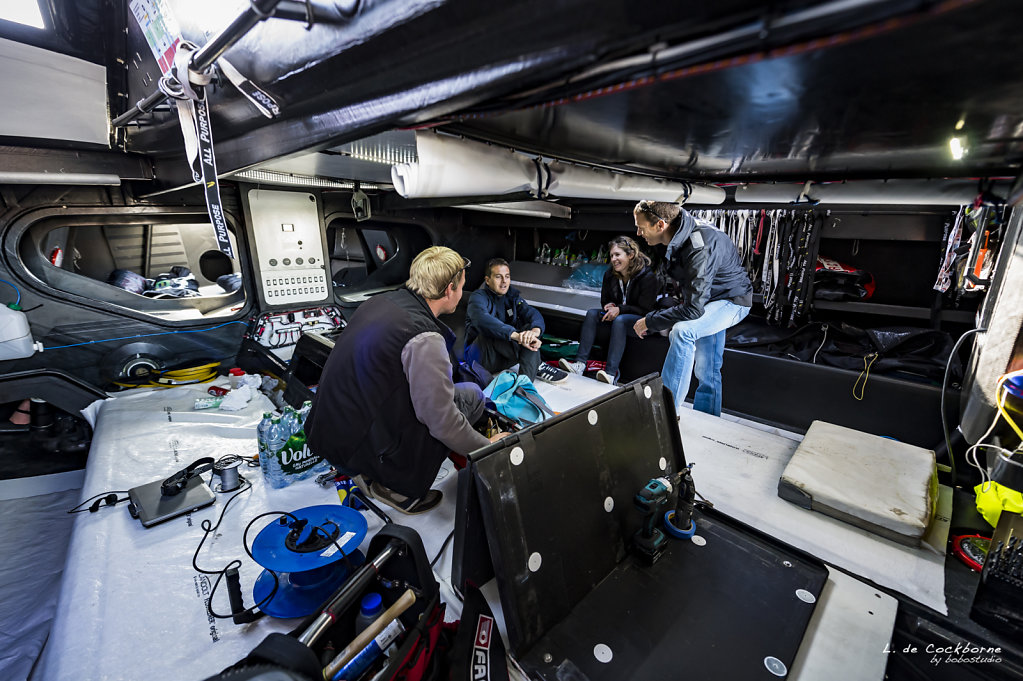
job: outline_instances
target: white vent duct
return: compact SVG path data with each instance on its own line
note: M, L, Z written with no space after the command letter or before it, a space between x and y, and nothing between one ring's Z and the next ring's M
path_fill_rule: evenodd
M392 182L399 194L406 198L431 198L473 196L494 196L525 191L540 198L554 197L633 200L681 201L687 198L691 203L720 204L725 198L725 191L717 187L696 185L573 165L558 161L547 163L502 147L426 132L416 132L418 163L394 164L391 171Z
M978 193L977 183L973 181L921 180L908 179L904 180L871 180L812 184L804 194L805 184L755 184L737 186L735 192L735 201L739 203L787 203L811 201L834 204L917 205L942 205L957 206L972 203Z
M391 167L392 182L397 192L405 198L431 198L473 196L493 196L528 191L535 195L540 171L537 163L531 158L504 148L428 132L416 132L417 162L396 164Z
M557 160L546 165L550 175L548 193L553 196L596 199L649 200L668 202L684 202L700 204L721 204L727 195L722 188L702 185L692 185L643 176L617 173L606 170L572 165Z

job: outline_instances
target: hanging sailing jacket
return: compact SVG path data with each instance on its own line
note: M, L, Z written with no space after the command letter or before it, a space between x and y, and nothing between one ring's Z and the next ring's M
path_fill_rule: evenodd
M542 333L545 329L544 321L540 313L523 299L518 289L511 285L505 295L499 295L484 284L470 295L467 312L465 345L467 346L481 335L500 340L509 340L512 333L526 329L539 328Z
M610 268L604 273L601 291L601 307L611 302L618 306L621 314L644 315L655 308L659 285L655 274L651 268L645 266L631 278L627 285L623 285ZM623 287L626 291L625 298L623 305Z
M710 223L698 222L686 211L681 210L682 224L668 245L663 261L659 264L657 275L662 288L662 299L659 304L668 306L645 315L649 331L658 331L670 328L677 322L696 319L703 315L706 303L720 300L728 300L738 305L748 307L752 306L752 286L736 248L729 237Z

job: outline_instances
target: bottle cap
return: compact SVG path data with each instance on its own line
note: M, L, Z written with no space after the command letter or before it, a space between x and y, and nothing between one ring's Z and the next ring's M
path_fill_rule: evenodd
M229 375L236 376L245 376L245 371L237 367L229 369Z
M375 615L382 611L382 597L376 592L365 595L361 602L360 611L362 615L367 616Z

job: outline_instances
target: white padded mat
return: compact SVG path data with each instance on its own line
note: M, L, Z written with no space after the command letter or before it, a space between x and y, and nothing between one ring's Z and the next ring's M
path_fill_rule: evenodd
M934 503L931 486L935 472L935 456L934 451L821 421L814 421L783 471L782 481L810 497L813 510L853 523L908 545L915 545L923 536L930 522Z
M943 614L947 614L944 591L944 552L951 512L951 492L947 487L940 490L935 521L921 548L912 549L816 512L800 508L776 496L778 480L797 446L794 440L688 409L682 409L680 425L686 460L695 464L693 475L698 491L713 503L717 509L822 559L905 595Z

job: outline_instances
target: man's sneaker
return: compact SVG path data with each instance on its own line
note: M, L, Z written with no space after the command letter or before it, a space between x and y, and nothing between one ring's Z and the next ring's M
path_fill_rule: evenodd
M350 476L355 485L361 489L365 495L372 497L371 488L372 480L360 474L356 474Z
M562 383L567 379L569 373L553 366L544 362L539 365L536 376L539 380L554 384Z
M617 385L618 377L617 371L614 375L610 374L604 370L599 370L596 375L596 379L611 385Z
M440 491L431 489L424 495L417 499L412 499L387 488L376 482L372 482L370 488L372 497L406 514L418 514L431 510L439 504L443 496Z
M559 361L560 368L568 372L578 374L583 374L586 367L586 363L581 361L571 361L565 358L561 358Z

